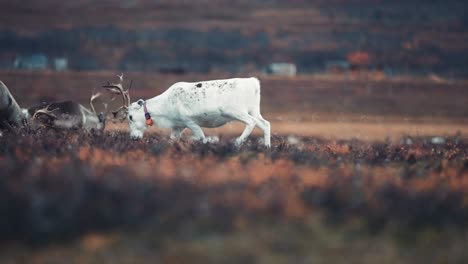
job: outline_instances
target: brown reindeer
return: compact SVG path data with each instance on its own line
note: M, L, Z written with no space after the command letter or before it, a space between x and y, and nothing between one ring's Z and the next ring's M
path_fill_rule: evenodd
M12 95L7 87L4 83L0 81L0 129L7 129L13 127L18 127L22 125L23 117L22 110Z
M25 109L20 108L6 86L0 80L0 129L14 127L18 127L27 124L31 127L43 126L53 128L65 129L80 128L87 130L104 130L106 119L108 102L104 104L104 112L97 113L93 102L103 94L94 90L89 100L90 108L76 102L68 100L64 101L45 102L37 104ZM123 74L119 75L120 83L108 83L102 87L112 94L111 102L115 100L116 95L122 95L122 106L112 112L114 120L118 118L122 121L121 112L126 111L130 100L128 90L123 90Z

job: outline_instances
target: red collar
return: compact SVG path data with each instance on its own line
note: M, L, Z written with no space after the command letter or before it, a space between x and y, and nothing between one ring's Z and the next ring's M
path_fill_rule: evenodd
M151 116L147 109L146 104L146 102L144 102L143 107L144 107L144 111L146 122L146 123L148 126L152 126L153 124L153 120L152 122Z

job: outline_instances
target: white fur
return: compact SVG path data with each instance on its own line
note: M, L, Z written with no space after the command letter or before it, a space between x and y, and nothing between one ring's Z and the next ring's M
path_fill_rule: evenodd
M145 101L140 99L129 106L128 117L131 137L137 139L143 137L144 132L148 127L145 122L143 103L145 103L155 125L164 128L172 128L171 138L178 139L185 128L191 129L195 139L207 142L201 127L218 127L235 120L243 122L246 126L241 136L236 139L236 144L241 145L250 134L256 125L263 130L265 146L270 147L270 123L261 116L260 109L260 81L256 78L233 78L235 79L216 80L188 83L190 82L179 82L174 84L161 94Z
M30 116L31 117L28 111L29 110L25 108L21 108L22 116L23 114L23 119L29 120Z

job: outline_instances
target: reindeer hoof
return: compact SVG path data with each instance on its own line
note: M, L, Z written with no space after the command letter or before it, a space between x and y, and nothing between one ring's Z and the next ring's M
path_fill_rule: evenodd
M244 142L245 141L239 138L237 138L234 142L234 144L238 147L240 147Z
M219 141L219 137L215 136L211 136L206 138L206 143L218 143Z

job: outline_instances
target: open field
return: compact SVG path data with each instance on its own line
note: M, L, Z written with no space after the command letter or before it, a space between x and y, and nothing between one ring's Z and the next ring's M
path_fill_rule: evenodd
M334 75L307 75L291 78L270 76L255 72L247 74L234 75L225 73L217 74L188 74L182 75L134 72L126 72L125 84L129 85L130 79L134 81L131 95L133 100L152 97L164 91L171 85L179 81L194 81L228 78L238 76L258 76L262 87L262 108L266 117L273 119L299 121L332 121L350 117L355 120L368 121L386 121L409 121L413 122L428 121L441 121L467 122L468 107L467 81L434 80L427 78L400 77L394 78L376 78L372 76ZM110 71L82 72L68 72L0 71L0 78L18 98L20 105L30 105L42 100L62 100L71 99L87 104L93 88L98 88L108 81L116 81L116 72Z
M274 135L291 135L316 136L331 139L387 140L398 141L405 136L452 136L458 133L464 136L468 136L468 97L466 81L444 82L421 78L396 78L375 80L371 77L335 76L322 75L291 78L274 77L258 74L262 84L262 113L272 124ZM22 106L28 106L43 100L66 100L71 98L87 105L92 89L108 81L115 81L115 73L106 71L98 72L71 72L67 73L41 72L13 72L5 71L0 73L0 78L9 88ZM230 77L226 74L214 75L178 75L129 72L126 76L127 83L134 81L131 96L134 101L140 98L150 98L162 92L177 81L192 81ZM226 135L233 136L241 133L243 126L234 122L222 128L205 130L211 135ZM127 124L110 124L107 129L127 131ZM167 131L152 127L149 132L167 134ZM254 134L258 134L260 130L254 130Z
M245 127L237 122L205 131L206 135L219 137L219 142L204 144L190 140L190 131L186 131L180 141L169 141L169 131L152 126L141 141L130 140L127 122L114 123L107 119L105 131L62 130L33 126L0 130L0 264L139 263L267 264L352 263L385 264L468 263L468 1L374 0L291 0L287 1L255 0L74 0L0 0L0 80L5 83L21 107L28 107L40 102L70 100L88 106L92 91L107 82L117 81L116 73L125 72L125 86L133 84L130 94L132 101L150 98L161 93L175 82L257 76L261 83L261 111L272 127L272 147L267 150L261 143L262 133L257 127L242 147L235 147L232 142ZM292 63L298 71L293 78L266 74L276 63ZM15 105L5 95L2 105ZM105 105L97 101L99 113Z
M432 144L429 138L413 138L411 142L396 143L349 140L330 140L314 137L274 137L272 150L265 150L252 139L239 150L224 138L218 144L199 144L185 141L172 143L157 135L151 135L141 141L130 141L126 133L112 132L97 134L43 130L32 132L20 130L4 133L0 139L0 166L2 170L0 182L0 236L3 245L0 249L0 263L62 263L66 259L68 263L224 263L298 263L323 262L345 263L461 263L467 258L468 188L468 147L466 138L458 137L447 138L444 144Z
M467 137L468 133L468 124L446 123L439 121L432 123L422 123L400 122L389 121L385 122L367 122L353 121L352 119L344 121L308 121L304 122L296 121L271 121L273 135L308 136L312 136L338 140L343 139L347 140L354 139L369 141L382 141L389 140L392 142L398 142L404 138L419 137L423 136L428 137L434 136L449 137L456 135ZM244 128L243 123L231 123L222 127L204 130L206 135L218 137L222 136L233 139L241 134ZM128 125L125 121L124 123L112 123L107 125L107 129L113 131L129 131ZM156 127L149 129L146 133L152 134L155 133L169 138L170 134L170 129L160 129ZM255 135L261 135L262 131L256 127L252 134ZM184 135L190 135L191 131L185 130Z
M262 112L272 123L272 148L268 150L258 143L261 134L256 130L245 146L238 149L230 141L242 131L242 124L230 124L222 128L206 130L207 134L220 136L220 142L213 144L192 143L185 137L179 142L168 142L167 131L153 128L142 141L129 140L127 123L109 124L103 133L84 133L80 131L28 130L4 131L0 137L0 257L0 263L67 263L400 263L463 263L468 257L468 134L466 81L451 82L406 78L376 80L370 77L336 76L301 76L294 78L280 78L260 75L262 86ZM45 99L63 100L72 98L86 104L92 89L112 78L112 72L87 72L43 73L3 71L0 75L20 104L26 106ZM167 75L129 72L126 81L134 80L132 100L154 96L176 81L213 79L214 75Z

